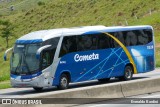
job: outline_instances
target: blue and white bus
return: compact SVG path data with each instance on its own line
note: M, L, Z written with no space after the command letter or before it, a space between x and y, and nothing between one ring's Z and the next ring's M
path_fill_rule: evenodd
M7 50L5 53L4 59L6 60L8 58L6 56L9 51L12 51L10 62L11 83L12 87L32 87L37 91L41 90L45 87L57 86L60 89L67 89L70 83L93 80L106 81L113 77L119 78L121 80L128 80L132 79L133 74L149 72L155 69L155 52L154 43L153 28L147 24L142 26L119 26L115 27L95 26L89 26L70 28L66 28L46 30L37 31L27 34L16 40L14 47Z

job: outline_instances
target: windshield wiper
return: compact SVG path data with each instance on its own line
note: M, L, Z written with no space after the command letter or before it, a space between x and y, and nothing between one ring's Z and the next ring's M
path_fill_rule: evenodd
M24 54L24 61L30 75L31 74L32 74L30 70L26 61L26 54Z
M15 74L19 74L17 72L17 68L18 70L22 61L22 60L22 54L20 58L21 58L19 61L19 62L15 70Z

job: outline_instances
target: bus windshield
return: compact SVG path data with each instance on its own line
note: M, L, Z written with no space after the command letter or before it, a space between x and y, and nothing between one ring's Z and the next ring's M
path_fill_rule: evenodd
M35 74L33 73L38 72L40 64L40 62L36 57L36 53L39 48L40 48L41 44L27 44L23 45L19 44L16 44L13 51L11 59L11 73L14 74L24 75L31 74Z

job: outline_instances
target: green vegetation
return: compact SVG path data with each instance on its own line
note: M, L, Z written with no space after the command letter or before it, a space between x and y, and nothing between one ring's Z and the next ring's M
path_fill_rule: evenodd
M10 88L11 86L9 81L4 81L6 82L0 82L0 89Z
M12 5L14 5L14 10L12 11L8 10L2 11L5 7L10 7L12 4L5 4L4 6L0 5L0 20L9 20L13 24L15 37L9 37L10 42L9 47L13 46L14 43L17 38L23 35L33 31L45 29L51 29L65 27L83 26L88 25L103 25L107 26L126 25L128 22L128 25L141 25L145 24L153 26L155 31L155 36L157 52L156 51L157 66L160 66L160 37L159 39L160 33L160 14L159 16L160 8L160 1L158 0L103 0L15 0ZM3 60L3 54L6 49L4 43L5 45L5 40L0 36L0 81L9 80L9 61L5 62Z
M25 0L2 0L4 1L1 0L0 5L0 9L8 8L13 5L16 5L22 2L23 1Z
M41 4L39 5L44 5L45 3L46 2L51 0L10 0L10 2L6 2L8 1L6 0L5 1L0 3L0 15L7 15L7 16L12 14L16 14L20 12L25 12L32 8L34 8L38 5Z
M13 32L13 28L15 28L11 25L13 24L8 21L0 21L0 25L3 27L0 29L1 30L1 34L2 38L4 38L6 41L6 48L8 48L9 37L14 36Z

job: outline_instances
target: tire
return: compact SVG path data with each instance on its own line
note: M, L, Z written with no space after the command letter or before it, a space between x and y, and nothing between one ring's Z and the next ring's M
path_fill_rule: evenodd
M59 81L58 89L63 90L63 89L67 89L69 85L69 79L67 75L66 74L62 74Z
M98 79L99 82L107 82L111 79L110 78L107 78L103 79Z
M120 80L124 81L131 80L133 76L133 70L131 66L126 66L124 71L124 75L125 76L119 77L119 81Z
M42 91L43 89L43 87L33 87L34 90L38 92Z

